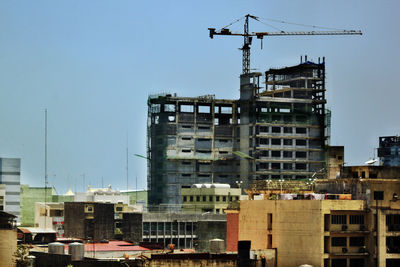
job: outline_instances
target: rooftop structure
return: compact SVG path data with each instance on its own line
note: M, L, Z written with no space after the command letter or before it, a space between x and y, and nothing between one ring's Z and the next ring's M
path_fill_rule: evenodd
M240 78L240 100L216 99L211 95L199 97L179 97L169 94L150 96L148 100L148 174L149 204L181 204L180 187L200 183L226 183L236 187L236 181L240 181L243 188L248 188L254 180L281 179L306 179L325 167L325 146L329 140L330 113L325 110L325 63L305 61L298 65L279 69L271 69L265 72L266 89L260 87L261 73L242 74Z
M229 204L239 200L241 193L241 188L232 188L227 184L196 184L188 188L181 188L182 204L182 212L187 213L213 213L222 214Z
M379 137L379 141L378 156L380 157L381 163L384 166L399 166L400 168L400 137L398 136L386 136L384 137Z

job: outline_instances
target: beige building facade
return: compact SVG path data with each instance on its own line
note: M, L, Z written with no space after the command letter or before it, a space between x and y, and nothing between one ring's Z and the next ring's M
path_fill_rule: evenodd
M251 240L251 250L276 249L277 266L299 266L303 264L309 264L313 266L338 267L349 267L372 266L386 267L400 266L400 199L400 181L396 179L355 179L351 181L344 179L338 179L335 183L347 189L356 199L350 200L330 199L318 200L308 199L280 200L270 200L253 197L254 200L242 200L240 204L238 240ZM327 198L335 198L335 194L327 194Z
M229 204L239 200L241 193L241 188L232 188L227 184L196 184L189 188L181 188L182 206L182 213L208 213L223 214L225 209L227 209Z

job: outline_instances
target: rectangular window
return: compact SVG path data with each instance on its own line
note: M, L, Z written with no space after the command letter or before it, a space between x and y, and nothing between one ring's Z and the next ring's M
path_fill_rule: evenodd
M374 200L384 200L384 192L382 191L374 191Z
M292 168L292 163L284 163L283 165L283 169L287 170L291 170Z
M213 200L213 196L209 196L209 201L212 202Z
M293 118L291 117L293 116L286 115L284 116L283 116L285 124L286 123L291 123Z
M265 138L261 138L259 139L260 145L268 145L269 143L269 139Z
M201 113L210 113L210 106L198 106L198 112Z
M292 151L283 151L283 157L286 158L292 158Z
M267 244L268 247L266 248L271 249L272 247L272 236L270 233L268 236L268 246Z
M293 142L292 143L292 139L283 139L283 143L284 145L288 145L292 146Z
M232 107L221 107L221 113L224 114L232 114Z
M306 140L302 139L296 139L296 146L306 146Z
M364 215L350 215L349 218L349 223L352 224L364 224Z
M226 196L223 196L223 202L226 202Z
M167 112L175 112L175 105L173 104L165 104L164 107L164 111Z
M268 230L272 230L272 213L268 213L267 216L267 228Z
M271 169L280 169L280 163L271 163Z
M193 202L194 199L193 196L190 196L190 202Z
M220 200L220 196L216 196L216 201L219 202Z
M281 131L281 127L272 127L271 130L272 133L280 133Z
M200 196L196 196L196 201L199 202L200 202Z
M193 113L194 110L193 105L181 105L180 107L180 111L183 112Z
M274 157L280 157L281 155L281 151L271 151L271 156Z
M301 151L297 151L296 154L296 158L306 158L307 156L307 152Z
M332 237L331 240L331 245L334 247L345 247L347 246L347 242L346 237Z
M206 196L203 196L202 199L203 202L206 202Z
M268 133L269 131L269 127L267 126L260 126L260 128L259 128L261 133Z
M284 127L284 133L292 133L293 131L292 127Z
M187 196L183 196L183 202L186 202L187 200Z
M307 130L307 128L302 128L304 127L299 128L301 127L296 127L296 134L306 134Z
M331 224L347 224L346 215L331 215Z
M274 145L281 145L281 139L271 139L271 144Z
M296 170L306 170L307 168L307 164L303 163L296 163L295 167L296 165Z
M363 246L365 245L365 241L364 237L350 237L349 241L349 245L352 246Z

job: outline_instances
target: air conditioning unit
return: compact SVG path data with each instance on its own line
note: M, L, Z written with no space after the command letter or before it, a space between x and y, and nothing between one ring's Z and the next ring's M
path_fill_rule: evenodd
M346 225L342 225L342 231L346 231L348 228L348 226Z
M342 249L342 253L347 253L348 251L349 250L345 247L343 248Z
M360 225L360 231L366 231L367 229L366 225Z

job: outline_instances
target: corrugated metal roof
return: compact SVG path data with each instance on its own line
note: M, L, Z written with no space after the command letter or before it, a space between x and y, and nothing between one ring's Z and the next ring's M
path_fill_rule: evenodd
M147 251L151 249L139 246L136 246L129 242L123 241L110 241L107 243L86 243L85 246L85 250L86 252L95 251Z

